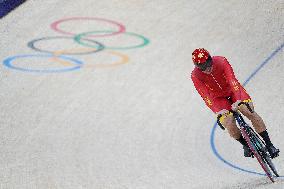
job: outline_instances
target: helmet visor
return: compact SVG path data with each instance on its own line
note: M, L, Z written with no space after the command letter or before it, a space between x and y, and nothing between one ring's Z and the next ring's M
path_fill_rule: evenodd
M205 63L201 63L203 64L199 63L199 64L195 63L196 68L197 67L202 71L204 71L208 68L212 66L212 58L210 57L209 56Z

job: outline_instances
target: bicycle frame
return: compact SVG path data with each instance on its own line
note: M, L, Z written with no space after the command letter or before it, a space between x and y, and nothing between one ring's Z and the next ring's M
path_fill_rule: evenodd
M257 150L262 150L264 144L265 147L265 143L254 131L245 121L241 115L237 112L233 112L233 114L240 127L241 131L243 128L245 132L249 134L250 140L253 140L254 143L257 144ZM253 134L253 138L252 136Z

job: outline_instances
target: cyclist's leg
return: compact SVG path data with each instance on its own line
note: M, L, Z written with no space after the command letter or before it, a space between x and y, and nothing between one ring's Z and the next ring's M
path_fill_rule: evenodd
M243 147L244 151L244 156L247 157L253 157L252 154L251 150L250 150L246 141L242 135L240 129L237 127L235 118L231 112L229 112L222 114L222 116L220 117L220 121L223 126L227 129L231 137L240 142ZM228 101L227 107L222 107L225 108L229 108L226 110L230 110L231 103L232 102Z
M254 110L254 106L251 99L249 95L246 91L242 86L239 87L240 97L242 99L237 99L235 95L233 93L232 97L232 101L235 102L235 101L240 100L249 104L250 109L251 107L252 112L250 112L250 111L246 105L243 105L243 104L239 106L239 111L251 121L253 126L258 133L260 133L266 130L266 127L263 120L262 119Z
M233 116L233 114L228 110L231 110L231 102L225 97L219 97L214 99L214 103L213 103L217 108L218 106L218 112L222 110L226 110L229 112L225 113L222 113L220 119L221 124L227 129L229 133L232 138L239 139L241 135L241 133L239 129L236 124L236 122Z
M220 117L220 121L224 127L228 130L228 132L232 138L236 139L236 140L240 138L241 134L241 133L239 129L236 124L236 122L232 114L233 113L229 113L227 114L223 114L221 118Z
M250 120L252 124L256 131L256 132L260 133L266 130L266 127L264 122L262 118L256 113L254 109L253 102L249 99L245 99L247 100L243 100L243 101L248 103L252 111L253 109L253 112L250 112L246 105L240 105L239 108L240 112Z
M230 112L226 112L228 113L223 113L220 118L220 121L223 126L227 129L230 136L239 142L243 146L244 152L244 156L247 157L253 157L252 154L251 150L250 150L246 141L242 135L240 129L237 127L235 119L232 113ZM230 110L231 106L231 101L225 98L226 99L221 99L218 104L221 110Z

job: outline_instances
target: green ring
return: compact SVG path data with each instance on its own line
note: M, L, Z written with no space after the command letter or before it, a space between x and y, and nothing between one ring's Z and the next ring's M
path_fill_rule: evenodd
M125 32L121 34L126 34L132 36L140 38L143 42L140 44L132 46L126 47L113 47L105 46L105 49L122 50L126 50L136 48L140 48L145 46L149 44L150 40L143 36L135 33L129 32ZM92 31L90 32L82 33L74 36L74 40L79 44L85 46L93 48L97 47L95 46L94 46L82 41L81 38L85 37L88 38L85 36L93 34L102 33L113 32L111 31Z

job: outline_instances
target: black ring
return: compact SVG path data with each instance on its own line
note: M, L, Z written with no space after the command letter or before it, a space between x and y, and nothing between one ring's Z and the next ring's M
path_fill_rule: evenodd
M56 52L45 50L40 49L36 47L35 48L35 43L39 41L45 40L49 40L61 38L70 39L74 40L74 38L73 37L61 36L55 36L53 37L45 37L37 39L31 40L33 41L28 42L27 46L36 51L47 53L55 54ZM83 55L95 53L100 51L104 49L105 48L104 45L96 41L89 39L81 39L84 40L94 43L98 45L98 48L95 49L89 52L75 53L64 53L63 51L62 55Z

